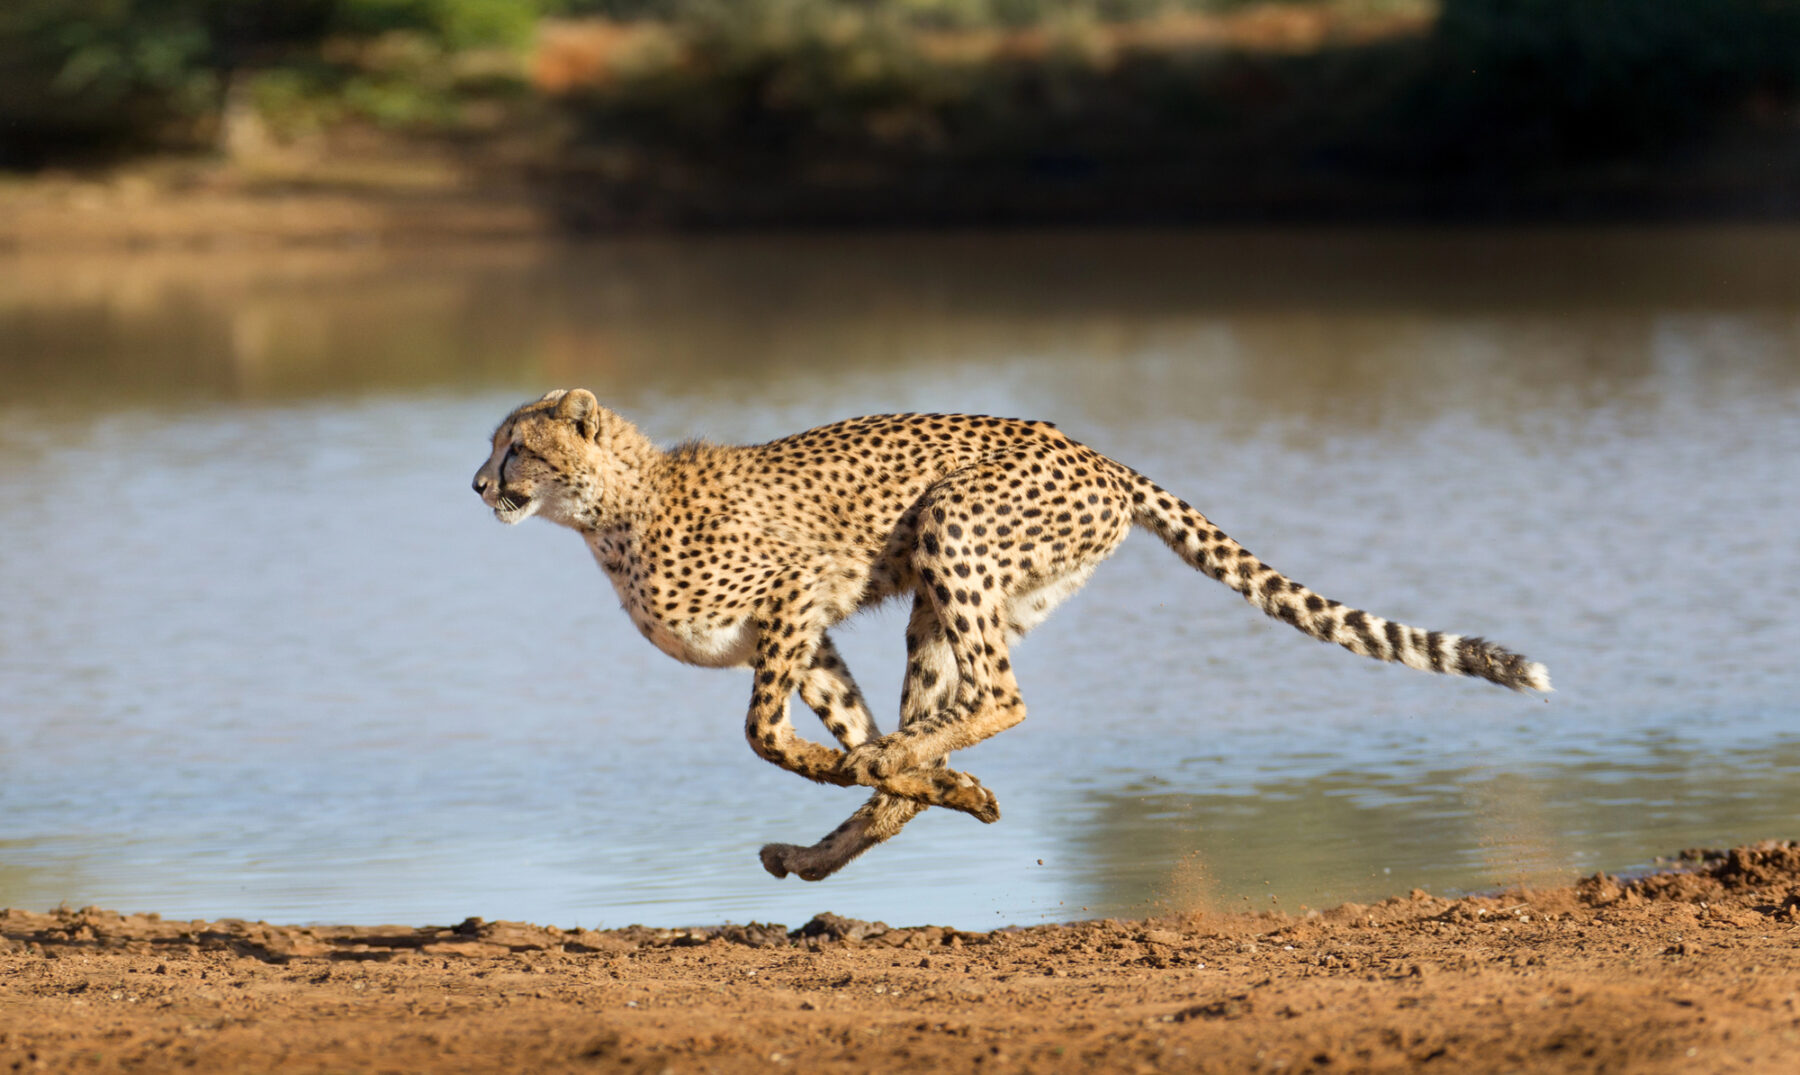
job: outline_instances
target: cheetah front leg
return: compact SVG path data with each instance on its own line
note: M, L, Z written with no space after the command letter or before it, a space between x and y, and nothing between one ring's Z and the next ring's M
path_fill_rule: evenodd
M791 872L810 882L830 876L868 849L894 836L913 818L928 808L924 802L877 791L867 802L822 840L808 848L787 844L769 844L761 850L764 867L778 878ZM901 697L901 727L928 717L945 703L956 680L955 664L927 597L918 594L906 635L908 664ZM820 706L821 701L848 728L857 724L839 710L852 696L867 722L868 733L850 737L838 735L845 748L853 748L874 737L875 724L840 659L815 662L815 673L822 664L827 671L843 670L834 694L840 705L832 706L832 686L815 686L824 696L817 702L810 696L804 679L800 695L837 732ZM941 757L929 768L950 775Z
M754 683L745 729L746 738L757 755L785 769L818 782L844 786L854 783L838 771L843 753L797 736L789 720L789 699L824 639L822 630L807 630L784 615L786 607L798 603L791 597L771 595L755 625L757 630L756 654L752 664Z
M860 782L842 767L844 754L797 736L789 720L789 698L809 672L818 672L813 660L824 640L823 631L788 616L785 609L806 604L791 594L769 596L757 621L758 641L752 667L755 679L745 730L752 749L762 758L815 781L844 787ZM984 821L997 820L998 812L993 796L972 777L945 769L898 773L869 782L871 786L894 795L969 813ZM874 729L871 719L857 729L866 734Z
M799 696L846 751L879 735L879 729L858 687L828 634L822 634L814 651L811 664L799 681Z

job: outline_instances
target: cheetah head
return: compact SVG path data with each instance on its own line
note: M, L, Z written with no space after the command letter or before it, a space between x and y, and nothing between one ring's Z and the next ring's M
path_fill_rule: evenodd
M474 476L473 487L502 523L515 524L535 514L565 525L576 525L593 500L595 442L604 412L593 395L585 389L552 391L538 400L515 409L494 431L490 456Z

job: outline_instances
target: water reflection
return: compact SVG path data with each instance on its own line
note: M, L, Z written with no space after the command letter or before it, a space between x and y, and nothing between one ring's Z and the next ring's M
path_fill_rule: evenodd
M1651 857L1638 834L1650 827L1659 833L1661 853L1789 832L1800 811L1800 739L1788 734L1750 750L1717 750L1710 744L1669 740L1607 743L1562 764L1529 763L1522 769L1416 763L1381 771L1339 769L1259 780L1224 790L1183 791L1164 780L1087 794L1092 823L1073 829L1070 852L1090 864L1078 897L1083 905L1146 912L1318 907L1404 895L1406 885L1452 895L1470 888L1492 889L1565 883L1575 871L1648 868Z
M1632 866L1687 845L1788 835L1796 812L1800 483L1800 230L1665 232L724 239L399 254L353 252L0 263L0 589L10 601L0 625L0 906L90 902L169 913L360 921L801 921L816 911L970 926L1194 904L1308 903L1495 886ZM754 864L759 843L821 836L855 805L852 792L810 786L755 760L740 742L743 676L678 667L641 642L575 539L545 526L496 527L465 486L494 420L526 394L584 382L661 438L764 439L849 413L960 408L1048 417L1182 493L1270 562L1326 594L1422 625L1485 633L1551 664L1560 691L1550 703L1375 665L1299 638L1139 538L1014 655L1032 719L966 759L1001 796L1007 820L990 828L937 811L824 887L773 883ZM894 708L901 662L897 617L861 619L841 644L881 714Z
M1661 372L1662 337L1683 336L1698 361L1724 360L1753 375L1792 385L1800 280L1800 231L1767 228L1516 233L1344 232L646 240L591 247L508 247L410 253L339 251L0 260L0 332L11 400L45 406L103 382L111 399L278 399L384 390L511 388L580 381L631 394L704 385L783 400L805 398L799 379L826 374L912 375L1023 356L1057 364L1057 374L1105 380L1107 362L1144 353L1169 357L1144 387L1174 391L1198 421L1241 413L1366 426L1472 401L1496 410L1541 406L1546 387L1578 406L1615 398Z

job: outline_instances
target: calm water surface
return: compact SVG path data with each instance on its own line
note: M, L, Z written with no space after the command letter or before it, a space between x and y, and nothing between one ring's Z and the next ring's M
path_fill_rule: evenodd
M186 916L415 923L482 915L572 925L803 920L816 911L967 927L1176 909L1367 900L1420 887L1447 894L1641 867L1680 848L1800 834L1800 231L1720 229L1658 232L731 239L623 243L590 248L0 261L0 905L89 904ZM823 885L773 881L755 862L763 841L811 842L861 802L859 791L816 787L757 760L740 739L747 675L680 667L640 640L575 536L541 523L501 528L467 489L493 423L523 397L584 384L660 439L763 440L851 414L928 408L1046 417L1180 492L1265 559L1329 596L1422 626L1486 634L1549 664L1559 691L1546 701L1358 659L1268 620L1140 534L1015 655L1032 718L961 758L999 793L1006 817L993 827L937 810ZM852 623L840 643L884 718L899 690L902 614L890 609Z

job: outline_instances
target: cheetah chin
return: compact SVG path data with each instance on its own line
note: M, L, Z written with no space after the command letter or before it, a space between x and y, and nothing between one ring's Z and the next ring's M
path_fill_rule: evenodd
M493 513L497 520L508 525L514 525L537 513L538 501L532 499L516 500L502 493L493 505Z
M820 784L869 787L873 794L844 823L813 846L768 844L760 855L770 874L820 880L895 833L929 805L958 810L990 824L1001 816L995 795L971 775L947 768L948 755L1020 723L1027 713L1010 660L1010 648L1080 587L1136 524L1152 531L1187 564L1314 639L1419 670L1478 677L1518 691L1551 691L1545 666L1480 638L1410 627L1324 598L1263 563L1195 509L1134 470L1070 438L1050 423L971 415L905 414L853 418L756 446L728 446L690 440L665 451L583 389L554 391L511 412L495 430L472 487L503 523L538 515L580 533L637 629L658 647L687 664L750 668L753 680L744 733L757 755ZM911 602L898 729L883 736L828 631L854 613L892 599ZM789 722L790 698L797 693L842 749L802 739Z

